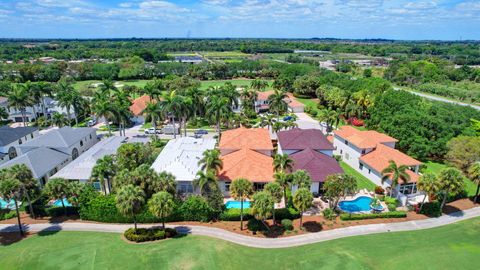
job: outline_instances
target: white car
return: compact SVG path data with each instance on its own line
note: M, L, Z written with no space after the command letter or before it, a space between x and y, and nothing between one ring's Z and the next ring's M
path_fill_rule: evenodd
M151 128L145 129L145 134L155 134L155 130L152 126ZM157 127L156 132L157 134L161 134L161 129L158 129Z

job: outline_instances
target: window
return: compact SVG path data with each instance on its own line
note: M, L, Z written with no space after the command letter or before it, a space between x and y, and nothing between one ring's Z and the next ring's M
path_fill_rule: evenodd
M8 151L8 154L10 159L15 159L13 158L17 157L17 152L15 148L16 147L10 147Z
M369 169L368 171L369 175L371 173L371 169Z
M31 139L35 138L34 137L33 133L31 134L30 135Z
M193 186L190 184L180 184L178 187L178 191L181 193L193 193Z
M22 143L22 139L19 139L18 144L21 145Z
M231 183L232 182L225 182L225 191L229 191L229 190Z
M92 139L92 135L90 134L89 138L90 136L90 141Z
M349 145L348 141L346 140L345 139L345 144L348 145Z
M343 154L343 150L340 150L340 154Z
M417 193L417 188L415 183L411 183L407 184L404 184L399 186L399 190L402 194L406 195L413 194Z
M361 163L359 163L359 169L362 170L363 170L363 166L365 166Z
M83 147L83 140L80 140L80 146Z
M77 147L76 149L75 147L72 151L72 160L76 160L74 159L78 158L79 155Z
M365 154L366 152L366 150L364 148L362 151L362 154Z

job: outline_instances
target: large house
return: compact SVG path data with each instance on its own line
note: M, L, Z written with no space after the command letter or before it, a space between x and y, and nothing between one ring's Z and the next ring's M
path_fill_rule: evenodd
M40 135L36 127L21 127L13 128L6 126L2 126L0 129L0 165L18 156L19 151L18 146L35 138Z
M73 109L70 110L68 115L66 108L59 105L58 101L55 100L47 96L44 100L46 116L49 118L56 112L62 114L71 119L75 118L75 113ZM8 120L15 122L23 122L22 111L14 107L8 106L8 100L3 97L0 101L0 107L6 108L9 115ZM26 107L24 110L25 118L26 122L30 122L34 121L37 117L43 116L43 110L41 104L37 104L30 107Z
M25 164L31 169L35 179L38 179L42 185L59 170L98 142L96 130L92 128L78 128L64 127L62 128L53 130L48 132L18 146L19 150L18 157L6 162L0 166L0 169L12 166L16 164Z
M108 155L112 155L116 154L117 150L122 144L126 142L126 138L118 136L112 136L100 141L87 150L77 158L56 173L51 177L59 178L63 178L67 180L73 180L83 182L87 182L91 177L92 172L93 168L96 164L97 160L102 158ZM99 183L94 183L95 188L102 189Z
M172 174L175 176L177 183L177 191L181 193L191 193L195 192L193 181L196 177L197 174L201 169L198 163L202 159L204 151L214 149L216 143L215 139L184 137L174 139L169 141L152 165L152 168L157 172L167 172Z
M274 94L274 91L270 90L271 91L258 92L257 97L255 104L255 108L257 112L265 112L269 110L269 104L268 99L270 95ZM299 113L304 112L305 105L300 102L296 100L294 96L290 93L288 93L286 98L283 100L287 103L289 111L296 113Z
M245 178L254 183L255 189L262 189L265 184L274 180L273 158L272 157L274 148L268 130L260 128L254 129L249 129L242 127L240 128L223 132L220 140L219 147L221 154L221 158L223 162L223 167L219 174L219 179L220 189L226 194L228 194L229 187L232 181L239 178Z
M288 154L293 161L293 171L304 170L309 173L312 179L312 184L310 188L311 192L316 193L321 193L323 184L328 176L332 174L343 173L343 171L336 160L333 156L334 147L320 130L316 129L295 129L278 132L278 153Z
M395 149L395 145L398 140L387 135L374 131L362 131L350 126L344 126L334 132L333 143L335 148L334 153L341 156L343 161L377 185L389 188L392 182L386 181L382 184L382 176L381 172L388 166L390 160L394 161L398 166L405 165L410 168L407 172L410 176L410 182L406 183L400 182L396 189L395 193L404 206L408 202L413 204L423 199L424 195L417 190L416 183L419 177L419 167L423 163Z
M130 107L130 112L131 110L133 116L131 120L135 123L138 124L143 124L145 121L143 113L147 106L152 100L148 95L144 95L132 101L132 105Z

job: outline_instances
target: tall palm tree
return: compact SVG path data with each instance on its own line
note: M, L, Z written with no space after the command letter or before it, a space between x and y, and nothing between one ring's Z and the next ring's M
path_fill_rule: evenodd
M31 170L24 164L16 164L11 167L7 170L7 174L8 172L12 178L17 180L21 183L21 187L22 191L26 198L29 205L30 214L34 219L36 218L33 209L31 198L32 195L39 190L38 188L37 181L33 177Z
M382 173L382 184L386 181L390 180L391 182L390 187L391 185L390 196L391 198L393 194L393 191L398 185L401 180L404 183L408 183L410 180L410 176L407 172L408 168L408 166L404 165L398 166L393 160L389 160L389 164L386 168L382 170L381 175Z
M117 168L113 155L107 155L97 160L95 165L92 170L90 181L98 181L103 188L105 195L111 192L112 188L112 180L116 174Z
M184 135L186 138L187 134L187 119L191 116L192 112L192 104L193 104L192 100L188 97L181 96L180 101L180 105L178 113L181 123L180 122L180 127L181 127L183 122L184 131Z
M113 105L106 96L102 95L101 93L97 92L94 97L92 102L93 106L92 110L99 118L102 117L105 119L105 124L106 124L109 131L109 135L111 135L110 119L114 116L115 111Z
M117 123L118 121L119 127L120 135L126 136L125 131L126 125L130 120L132 114L131 113L130 109L129 109L131 105L131 101L128 95L124 90L118 90L113 92L111 99L113 99L113 115Z
M471 181L472 181L476 184L477 184L476 194L474 198L474 202L477 202L478 197L480 189L480 162L475 162L477 163L472 164L469 169L468 171L468 175Z
M43 82L39 82L38 84L37 82L36 88L37 90L40 95L40 102L42 109L43 116L47 119L48 119L46 107L45 102L46 97L53 97L54 88L52 84L51 83Z
M159 188L155 190L158 191L164 191L168 192L173 195L175 194L176 190L176 186L177 182L175 177L173 174L165 172L161 172L158 176L158 182Z
M204 151L202 159L199 160L198 165L200 165L202 170L213 171L217 174L223 167L223 162L221 158L220 157L220 152L217 148L212 150L208 150Z
M280 203L283 196L282 189L282 188L279 183L273 182L266 184L264 188L266 192L268 192L271 196L273 199L273 203L272 208L273 208L272 212L272 216L273 224L275 224L275 203Z
M292 170L293 168L294 161L290 158L288 154L276 154L274 157L274 168L276 172L288 172Z
M147 95L151 98L159 102L162 95L162 94L166 89L166 88L162 81L157 79L155 79L152 81L147 83L143 89L142 93Z
M2 177L1 179L0 177L0 197L2 197L5 201L9 201L13 200L15 204L16 214L17 218L17 222L20 234L23 235L24 233L22 228L19 209L18 202L22 200L22 184L18 180L10 178L6 178Z
M191 104L193 116L195 118L199 115L203 115L205 111L205 98L204 91L200 89L192 87L185 91L185 96L189 98L191 100Z
M213 171L209 171L203 172L205 171L199 171L196 178L193 182L194 186L198 187L200 191L202 194L206 194L210 192L214 187L215 185L219 185L217 183L217 178L214 172Z
M256 90L258 91L262 91L266 89L269 85L270 84L266 81L258 79L255 79L251 81L250 86L251 88Z
M131 216L134 222L135 231L137 231L137 223L136 216L141 213L145 205L145 193L139 186L135 186L130 184L121 188L118 193L116 197L116 204L117 208L123 215L127 216Z
M422 210L427 196L431 197L439 191L439 187L436 174L431 173L427 172L420 176L418 181L417 184L417 189L424 192L425 194L421 204L420 211L421 212Z
M162 226L165 230L165 218L173 212L175 205L175 201L174 203L173 197L170 193L163 191L162 191L153 195L151 199L149 200L148 204L148 208L151 213L155 216L161 218L162 222Z
M361 111L361 116L362 118L366 118L367 112L370 107L373 106L373 100L368 91L366 90L362 90L353 94L353 98L355 99L357 105L360 107Z
M63 107L66 109L69 122L69 127L71 124L71 116L70 112L74 105L77 101L78 97L77 93L73 87L72 85L65 81L62 81L57 84L56 94L56 98L58 102L58 105Z
M66 179L60 178L51 178L47 183L44 188L44 191L50 199L56 200L60 200L63 208L64 210L64 215L67 216L67 211L64 203L64 199L68 198L69 193L68 184Z
M451 194L455 195L463 191L465 183L463 179L464 177L461 171L455 168L446 168L441 171L438 178L439 183L439 188L443 194L442 202L440 207L442 210L446 202L447 197Z
M338 126L339 119L340 115L337 111L333 110L326 109L319 111L318 117L321 122L325 122L327 125L327 132L331 132L333 129L333 125Z
M311 176L304 170L298 170L291 174L292 178L292 184L297 186L299 189L303 188L310 189L310 187L312 183Z
M235 179L231 184L229 189L231 197L232 196L236 201L240 200L241 204L240 213L241 224L240 225L240 229L243 230L243 204L246 199L250 198L253 194L253 185L249 180L242 178L238 178L240 179Z
M274 174L275 182L277 183L281 186L283 190L283 194L285 205L287 205L287 194L286 196L287 190L290 186L290 179L286 173L282 171L278 171Z
M296 191L296 192L293 197L293 203L296 208L300 211L300 227L301 229L303 224L302 220L303 214L307 209L311 207L313 199L313 196L311 192L306 188L301 188Z
M154 129L155 137L153 138L157 138L156 132L157 128L157 120L159 120L162 116L162 111L159 105L159 103L155 102L149 102L143 112L143 114L150 118L151 120L152 125Z
M232 111L231 104L228 98L222 96L214 95L215 96L211 96L207 103L207 108L206 113L217 125L218 138L220 139L221 134L221 130L220 123L224 120L229 118L231 114Z
M176 137L176 130L175 118L178 117L178 113L183 105L182 102L182 98L176 94L176 91L171 91L163 95L163 99L160 103L160 107L163 113L168 116L171 117L173 125L174 137L175 139Z
M272 204L274 203L274 199L272 197L268 192L264 191L256 192L253 196L253 202L251 206L252 206L253 213L257 219L258 219L270 230L269 225L264 221L272 215Z
M12 89L7 95L8 103L8 107L12 107L21 112L22 117L23 125L26 126L26 108L33 105L33 103L30 94L27 90L27 88L23 85L17 85L17 86L12 88Z
M52 119L51 120L53 125L57 126L58 127L63 127L68 121L63 114L56 112L52 115Z
M288 106L286 102L285 103L285 98L287 98L287 96L285 92L277 90L274 90L274 93L269 96L268 99L269 109L275 111L277 117L277 121L279 121L280 115L282 113L287 111L288 110Z

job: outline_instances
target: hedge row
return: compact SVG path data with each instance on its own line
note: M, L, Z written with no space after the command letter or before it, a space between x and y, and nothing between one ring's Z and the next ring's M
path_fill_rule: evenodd
M149 241L162 240L162 239L174 237L177 233L175 229L168 228L164 229L154 228L140 228L136 230L133 228L131 228L124 232L124 234L125 238L131 241L136 242L145 242Z
M5 220L10 219L16 217L16 211L12 211L7 209L0 209L0 220Z
M277 220L288 219L295 219L300 217L300 212L297 210L293 208L284 208L280 209L275 209L275 217ZM233 209L228 209L224 211L224 212L220 214L219 219L225 221L240 221L240 209L235 209L231 208ZM244 209L243 218L244 220L248 220L254 218L253 214L252 213L252 209Z
M403 218L407 216L407 212L401 211L394 211L390 212L387 212L375 214L351 214L345 213L340 215L341 220L347 221L350 220L362 220L366 219L387 218Z

